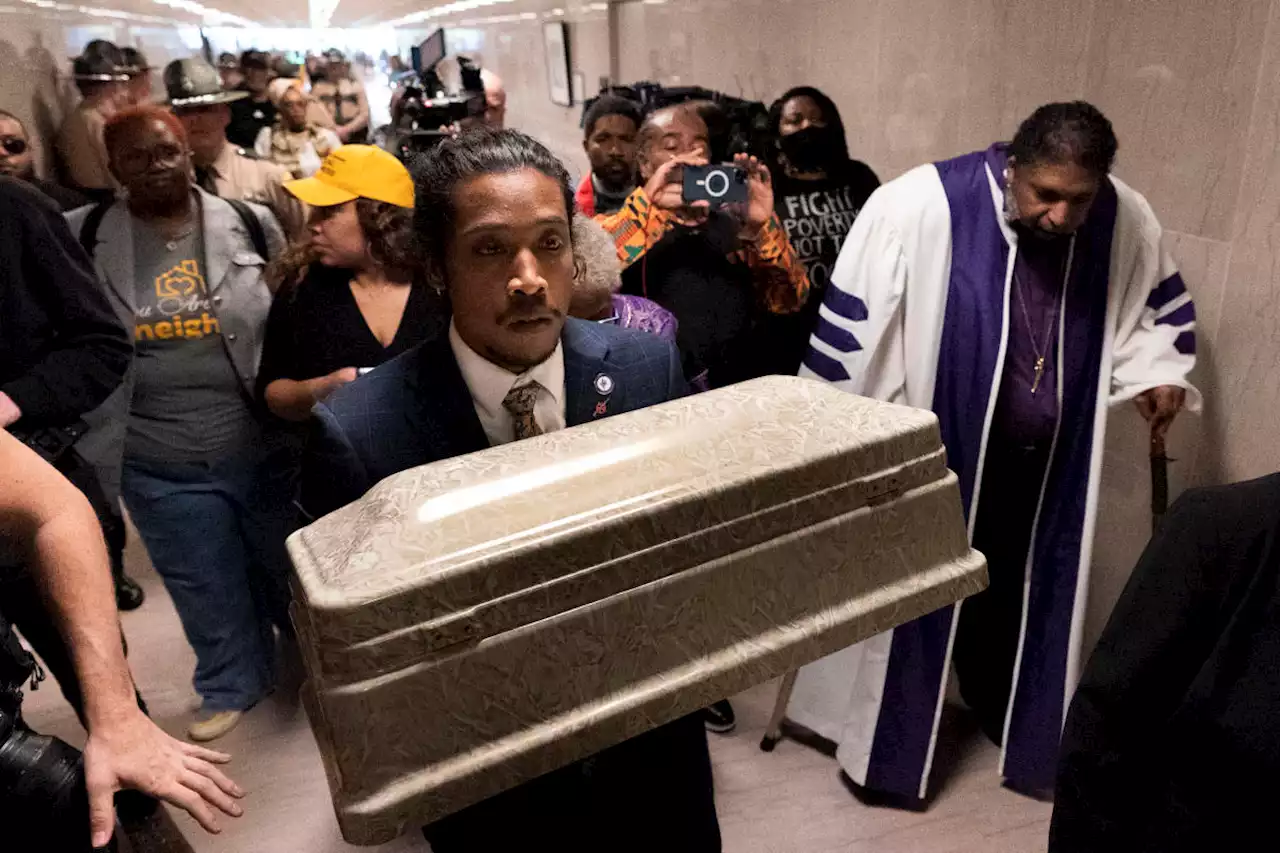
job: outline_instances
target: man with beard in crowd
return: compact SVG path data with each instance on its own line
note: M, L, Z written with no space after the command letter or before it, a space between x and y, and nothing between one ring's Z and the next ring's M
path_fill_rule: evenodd
M584 149L591 164L591 172L581 181L574 198L579 211L588 216L612 214L618 211L636 187L637 136L642 119L640 107L630 99L607 94L599 97L584 115Z

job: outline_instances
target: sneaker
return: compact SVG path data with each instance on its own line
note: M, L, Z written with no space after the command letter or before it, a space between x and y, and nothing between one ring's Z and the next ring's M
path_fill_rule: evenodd
M126 575L122 574L116 578L115 589L117 604L119 611L133 611L140 607L145 601L145 594L140 585Z
M704 709L702 713L706 729L711 732L722 734L726 734L733 731L736 727L736 718L729 700L721 700Z
M207 742L215 740L225 735L235 728L241 720L244 712L237 710L229 710L213 711L203 710L197 715L197 719L189 727L187 733L190 740L197 742Z

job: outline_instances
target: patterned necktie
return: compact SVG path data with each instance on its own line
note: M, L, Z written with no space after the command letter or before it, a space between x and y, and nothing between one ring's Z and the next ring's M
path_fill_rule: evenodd
M536 382L512 388L504 398L503 406L513 416L515 441L541 435L543 431L534 418L534 409L540 387Z

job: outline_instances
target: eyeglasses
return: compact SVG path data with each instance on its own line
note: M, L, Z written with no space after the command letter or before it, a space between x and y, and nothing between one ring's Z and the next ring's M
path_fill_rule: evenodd
M21 155L26 152L28 148L28 144L26 140L18 137L6 137L0 140L0 145L6 154L13 156Z

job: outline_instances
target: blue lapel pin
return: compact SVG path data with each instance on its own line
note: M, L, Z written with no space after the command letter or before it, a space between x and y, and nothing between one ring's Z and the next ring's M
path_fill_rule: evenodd
M607 396L614 390L615 384L613 379L607 374L601 373L596 376L594 382L594 386L597 392L602 395Z

